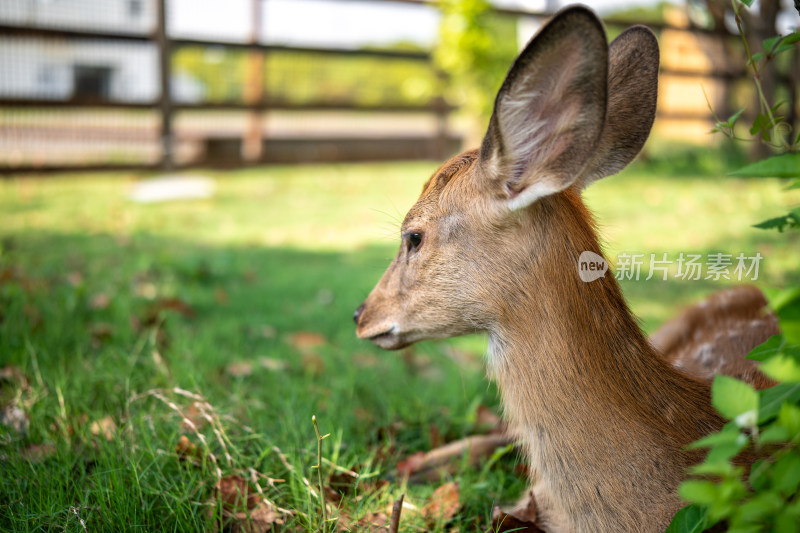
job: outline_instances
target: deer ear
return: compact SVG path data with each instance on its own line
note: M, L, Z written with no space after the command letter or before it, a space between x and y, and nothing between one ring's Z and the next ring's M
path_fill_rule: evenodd
M494 191L511 210L527 207L538 199L570 187L582 173L585 166L592 158L603 128L606 106L608 47L602 24L590 10L584 7L572 7L561 11L532 39L513 64L495 100L494 111L480 151L481 165Z
M617 173L630 163L639 152L647 139L655 117L657 96L657 81L659 65L659 52L658 43L652 31L643 26L634 26L621 33L611 44L609 50L608 97L605 126L595 156L584 171L582 181L583 187L603 177Z

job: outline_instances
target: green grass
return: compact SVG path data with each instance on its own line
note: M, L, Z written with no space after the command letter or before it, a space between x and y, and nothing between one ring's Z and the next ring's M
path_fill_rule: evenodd
M0 380L0 406L17 406L30 420L27 432L0 426L0 529L23 531L83 531L82 519L89 531L195 531L209 526L218 467L223 474L250 475L250 469L284 482L260 483L268 499L297 513L288 523L317 530L319 506L302 479L315 483L316 439L310 416L316 415L322 432L332 435L322 443L326 476L333 463L347 469L361 464L363 481L389 480L381 491L364 490L343 500L343 513L354 517L384 510L403 491L411 503L421 507L438 483L403 486L392 474L398 458L431 447L435 427L448 441L471 433L479 404L498 409L497 390L483 377L484 338L422 343L404 355L383 352L355 338L351 316L395 253L399 222L435 166L432 162L400 164L280 167L207 174L217 178L218 194L210 200L138 206L126 198L133 181L144 176L120 174L0 181L0 367L16 367L22 374ZM611 257L620 252L761 252L764 256L759 285L798 283L798 239L752 229L749 225L776 214L800 196L782 192L779 182L692 175L691 170L671 173L654 161L592 186L585 196L598 215ZM460 484L462 508L451 523L430 525L435 531L486 529L493 505L514 500L525 484L513 471L518 456L512 451L488 468L461 466L453 476ZM649 331L682 307L725 283L650 280L622 284L633 308ZM203 450L202 433L216 458L196 465L180 460L175 449L182 434ZM182 424L182 413L197 418L192 399L175 392L176 387L204 397L211 420L196 431ZM303 347L293 334L309 331L325 338L319 347ZM96 423L109 417L116 424L106 440ZM424 520L404 511L403 525L424 527ZM273 447L283 452L292 468L287 468Z

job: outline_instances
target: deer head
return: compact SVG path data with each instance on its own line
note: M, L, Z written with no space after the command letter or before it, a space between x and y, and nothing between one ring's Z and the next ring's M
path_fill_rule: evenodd
M559 289L558 277L577 276L575 249L597 249L590 217L579 200L580 191L593 181L619 171L635 157L647 138L654 118L657 88L658 46L653 34L643 26L630 28L608 45L602 24L588 8L575 7L562 10L532 39L512 65L496 97L493 114L480 149L461 153L443 164L426 183L420 197L402 222L400 251L374 289L354 315L358 336L387 349L398 349L416 341L494 330L508 323L509 303L519 292L551 294ZM573 265L569 272L559 272L566 265Z

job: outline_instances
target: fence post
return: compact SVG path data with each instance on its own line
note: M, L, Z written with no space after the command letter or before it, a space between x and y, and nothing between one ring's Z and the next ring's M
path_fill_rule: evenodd
M157 0L157 17L155 39L159 52L158 56L160 80L160 86L159 109L161 117L161 125L160 130L162 151L160 161L161 167L166 170L173 168L174 164L173 156L174 138L172 125L173 113L173 103L170 85L171 77L171 43L167 33L167 0Z
M262 6L262 0L251 0L251 31L250 42L253 46L248 52L246 60L246 77L244 102L252 107L247 120L242 147L244 159L249 162L259 162L262 155L262 120L264 97L264 53L259 47L260 41Z

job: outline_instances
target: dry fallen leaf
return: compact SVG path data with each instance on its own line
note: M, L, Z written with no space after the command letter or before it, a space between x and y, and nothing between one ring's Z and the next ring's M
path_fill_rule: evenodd
M196 431L203 427L208 421L203 412L198 408L196 403L192 403L191 405L182 410L184 417L182 421L182 427L191 431Z
M92 344L96 347L100 345L104 341L110 340L113 336L114 332L114 328L112 324L103 322L95 323L90 326L90 331L92 340Z
M19 387L24 390L29 387L29 380L25 374L16 366L10 365L0 368L0 388L9 385Z
M338 530L348 532L360 532L367 531L375 533L385 533L389 532L388 524L389 518L384 512L369 512L355 522L345 516L340 516L338 523Z
M22 451L22 456L24 457L33 463L38 463L54 455L56 451L55 445L51 443L45 443L41 444L32 444L30 445Z
M89 304L89 307L94 310L102 310L107 308L111 304L111 299L109 295L105 293L98 293L91 297Z
M15 432L22 435L27 434L30 423L28 414L20 407L14 404L10 404L3 407L0 411L0 425L10 428Z
M280 359L263 356L258 359L258 363L264 368L271 371L282 371L286 370L289 366L287 361Z
M460 467L462 457L466 454L469 465L475 465L492 454L498 448L514 442L510 436L503 434L492 434L488 435L474 435L452 442L428 452L418 452L399 462L397 466L398 474L402 477L410 477L412 481L434 481L440 479L444 474L453 473Z
M90 426L90 432L96 436L102 436L108 441L112 440L117 430L117 427L113 420L109 415L100 420L93 421Z
M493 411L486 406L482 404L478 406L476 413L475 432L480 433L501 433L505 432L505 426L500 417Z
M319 375L323 373L325 369L325 365L323 359L319 355L312 353L304 353L301 357L301 364L303 368L308 374Z
M460 508L460 496L458 484L454 482L449 482L438 487L430 497L425 505L422 509L422 515L429 521L435 521L443 523L449 522L453 518Z
M302 353L311 351L316 348L322 346L327 342L324 336L318 333L305 331L299 331L289 335L289 342L291 346Z
M221 479L215 486L215 497L220 499L222 503L222 524L215 523L214 530L235 533L260 533L271 530L273 525L283 524L283 519L274 507L260 497L245 479L236 475L230 475Z
M229 297L227 292L221 287L217 287L214 291L214 297L217 303L221 305L227 305L229 301Z
M506 511L501 510L498 506L494 508L492 518L492 532L518 532L543 533L543 530L538 527L535 522L537 513L536 503L532 493L529 492L525 498L519 502L513 509Z
M187 436L181 436L176 446L176 452L180 460L185 461L189 461L195 463L199 463L203 461L204 457L203 452L193 443L190 440Z
M352 363L359 367L370 368L377 366L379 362L379 358L375 355L371 353L355 353L351 359Z
M79 271L74 271L67 274L66 278L69 284L75 287L82 285L84 281L84 277Z
M246 377L252 374L253 370L253 366L250 362L244 361L230 363L226 368L226 372L233 377Z

